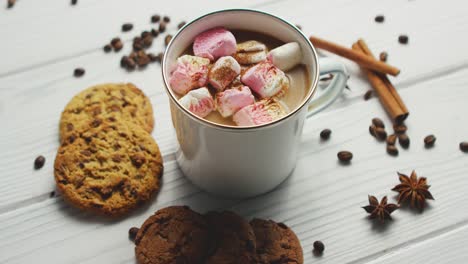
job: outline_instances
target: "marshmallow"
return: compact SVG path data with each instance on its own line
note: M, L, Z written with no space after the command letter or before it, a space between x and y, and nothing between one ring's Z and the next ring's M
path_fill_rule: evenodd
M241 68L239 64L233 57L229 56L225 56L218 59L211 69L208 76L210 84L219 91L223 91L236 77L240 74Z
M236 50L236 40L233 34L229 31L222 27L218 27L206 31L200 34L195 38L193 46L194 55L202 57L207 58L211 61L213 61L222 56L227 56L235 54Z
M265 61L258 64L250 68L242 75L241 80L244 84L248 86L256 93L262 98L266 98L278 95L284 94L289 88L289 80L285 73L269 62Z
M217 93L215 101L217 109L222 116L226 118L232 115L239 110L246 106L254 103L255 99L250 90L246 85L241 87L232 89L228 89L223 92Z
M283 71L287 71L291 69L297 65L302 61L302 54L300 46L297 42L292 42L283 45L272 50L267 54L267 59L271 62L277 67Z
M287 111L288 111L287 107L278 101L273 99L265 99L267 100L262 100L254 104L246 106L233 115L233 119L235 123L239 126L251 126L260 125L272 122L286 115Z
M258 63L267 59L267 52L266 54L267 49L265 45L265 44L262 43L257 41L251 40L252 41L248 41L238 44L237 47L237 52L235 56L236 60L241 64L251 64Z
M191 112L200 117L205 117L215 109L215 104L213 99L210 93L206 87L203 87L198 89L190 91L186 95L179 99L179 103Z
M208 66L211 62L209 60L204 58L193 56L185 55L178 58L177 63L176 69L172 73L170 80L170 85L172 90L178 94L182 95L185 94L192 89L201 87L206 85L208 80Z

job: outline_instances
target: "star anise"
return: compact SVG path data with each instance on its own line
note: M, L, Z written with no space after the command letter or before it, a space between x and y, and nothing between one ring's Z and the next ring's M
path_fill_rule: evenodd
M392 220L390 219L392 219L390 215L392 212L399 208L399 206L395 204L387 203L387 198L386 196L382 198L380 203L379 205L378 199L374 196L369 195L368 197L369 201L369 205L367 206L361 207L368 213L370 213L369 218L373 219L378 218L382 223L386 219Z
M416 172L413 170L410 177L404 174L398 173L399 179L401 183L395 186L392 190L398 192L399 192L398 199L398 204L409 201L412 208L417 208L421 211L423 210L427 199L434 200L433 196L429 191L430 185L427 185L427 179L424 177L417 177Z

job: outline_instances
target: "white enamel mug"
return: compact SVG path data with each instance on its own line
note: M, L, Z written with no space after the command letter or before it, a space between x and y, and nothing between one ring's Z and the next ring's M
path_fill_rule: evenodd
M170 105L172 120L176 133L179 146L176 153L177 162L187 178L202 189L220 196L241 198L255 196L272 190L287 178L295 168L298 149L305 120L331 104L343 91L347 78L345 67L340 63L328 58L318 60L316 51L306 36L292 24L274 15L259 11L247 9L232 9L213 12L198 18L185 25L172 39L167 48L163 61L162 70L165 87L170 98ZM302 50L304 63L310 76L310 89L303 101L285 117L268 124L249 127L236 127L217 124L196 116L179 104L169 85L170 74L175 67L177 58L191 45L194 39L199 33L218 26L234 29L256 31L272 36L285 42L298 42ZM313 98L320 75L333 73L335 77L320 96Z

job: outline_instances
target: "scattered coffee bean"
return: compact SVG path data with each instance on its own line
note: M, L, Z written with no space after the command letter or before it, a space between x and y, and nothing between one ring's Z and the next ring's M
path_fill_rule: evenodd
M380 62L381 61L386 62L388 57L388 53L386 52L381 52L379 55Z
M339 151L337 155L338 159L342 162L348 162L352 160L353 156L353 154L351 152L347 151Z
M116 52L120 51L123 47L123 43L120 38L116 37L118 38L113 38L111 41L111 45L113 48L115 52Z
M158 59L157 60L158 62L162 62L164 55L164 54L165 53L162 52L158 53L157 57Z
M127 65L129 58L128 56L122 56L121 61L120 59L120 63L121 67L126 68L127 66Z
M144 31L141 33L141 37L142 39L146 37L151 34L149 31Z
M55 191L51 191L49 195L49 198L51 198L55 197Z
M177 29L181 29L186 23L187 22L183 21L179 23L177 27L179 28Z
M173 36L169 34L165 36L164 43L165 41L165 46L169 46L168 45L171 40Z
M16 1L17 0L8 0L7 3L7 8L11 8L15 5Z
M409 41L409 37L406 35L400 35L398 38L399 43L402 44L407 44Z
M135 227L133 227L129 229L129 239L133 241L134 241L139 230L139 228Z
M332 132L330 129L325 129L321 131L320 134L321 139L326 140L328 140L329 139Z
M104 52L108 53L109 52L112 50L112 46L110 44L106 44L103 48Z
M151 33L153 36L153 37L157 37L159 35L159 31L155 29L153 29L152 28Z
M128 59L126 62L126 69L130 71L135 69L136 68L136 64L134 60L135 59L129 58Z
M370 125L372 126L369 126L369 133L374 137L376 137L376 130L375 132L376 128L374 125Z
M156 15L158 14L151 16L151 21L152 23L156 23L159 22L161 17L159 16L161 15Z
M302 26L298 24L294 25L300 30L302 30Z
M163 19L164 22L169 23L170 21L170 17L166 16L164 16Z
M428 148L433 147L435 143L436 139L437 138L433 135L429 135L424 138L425 147Z
M384 128L380 127L376 127L375 131L375 135L377 139L382 140L380 141L386 140L387 136L387 133Z
M71 4L74 5L76 5L78 1L79 0L71 0Z
M77 77L82 77L85 73L85 69L81 68L76 68L74 71L74 76Z
M406 132L407 130L407 129L406 125L402 124L396 124L393 126L395 133L401 134Z
M464 152L468 152L468 142L466 141L462 142L459 144L459 146L461 151Z
M393 156L399 155L397 154L399 153L397 147L394 145L387 145L387 153Z
M145 34L145 37L143 37L142 42L143 46L147 48L151 46L153 42L153 38L152 34L148 32L148 34Z
M151 62L155 62L159 60L158 59L157 55L156 55L153 53L149 53L147 54L150 59Z
M364 100L366 100L366 101L370 99L372 97L373 93L373 92L372 90L368 90L364 95Z
M161 33L165 32L166 28L166 23L164 22L160 22L159 27L159 32Z
M397 138L398 137L394 134L393 134L389 136L388 136L386 140L387 144L390 145L395 145Z
M385 126L383 122L380 118L373 118L372 120L372 124L379 128L385 128Z
M374 21L380 23L384 22L385 18L383 15L377 15L374 20L376 20Z
M405 149L409 147L410 143L410 141L409 137L405 134L400 134L398 137L399 144L404 148L405 148Z
M122 25L122 30L123 32L127 32L133 29L133 24L129 23L126 23Z
M135 60L136 64L141 68L145 67L150 63L150 59L146 53L142 50L140 51L138 51L136 56L134 60Z
M41 155L37 157L34 162L34 169L37 169L35 170L42 168L45 163L45 157Z
M322 254L324 251L325 247L323 243L324 242L319 241L315 241L313 244L314 249L314 253Z

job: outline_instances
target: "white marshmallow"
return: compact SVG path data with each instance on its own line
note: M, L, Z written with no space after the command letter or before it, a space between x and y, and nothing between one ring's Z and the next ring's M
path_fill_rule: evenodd
M229 56L225 56L218 59L213 66L210 71L208 76L210 84L219 91L223 91L241 72L241 68L239 64L233 57Z
M203 87L198 89L189 91L186 95L179 99L179 103L187 109L196 115L200 117L205 117L215 109L215 104L213 99L210 93L206 87Z
M271 62L277 67L283 71L287 71L291 69L297 65L302 61L302 54L300 46L297 42L290 42L274 49L269 52L266 58Z

